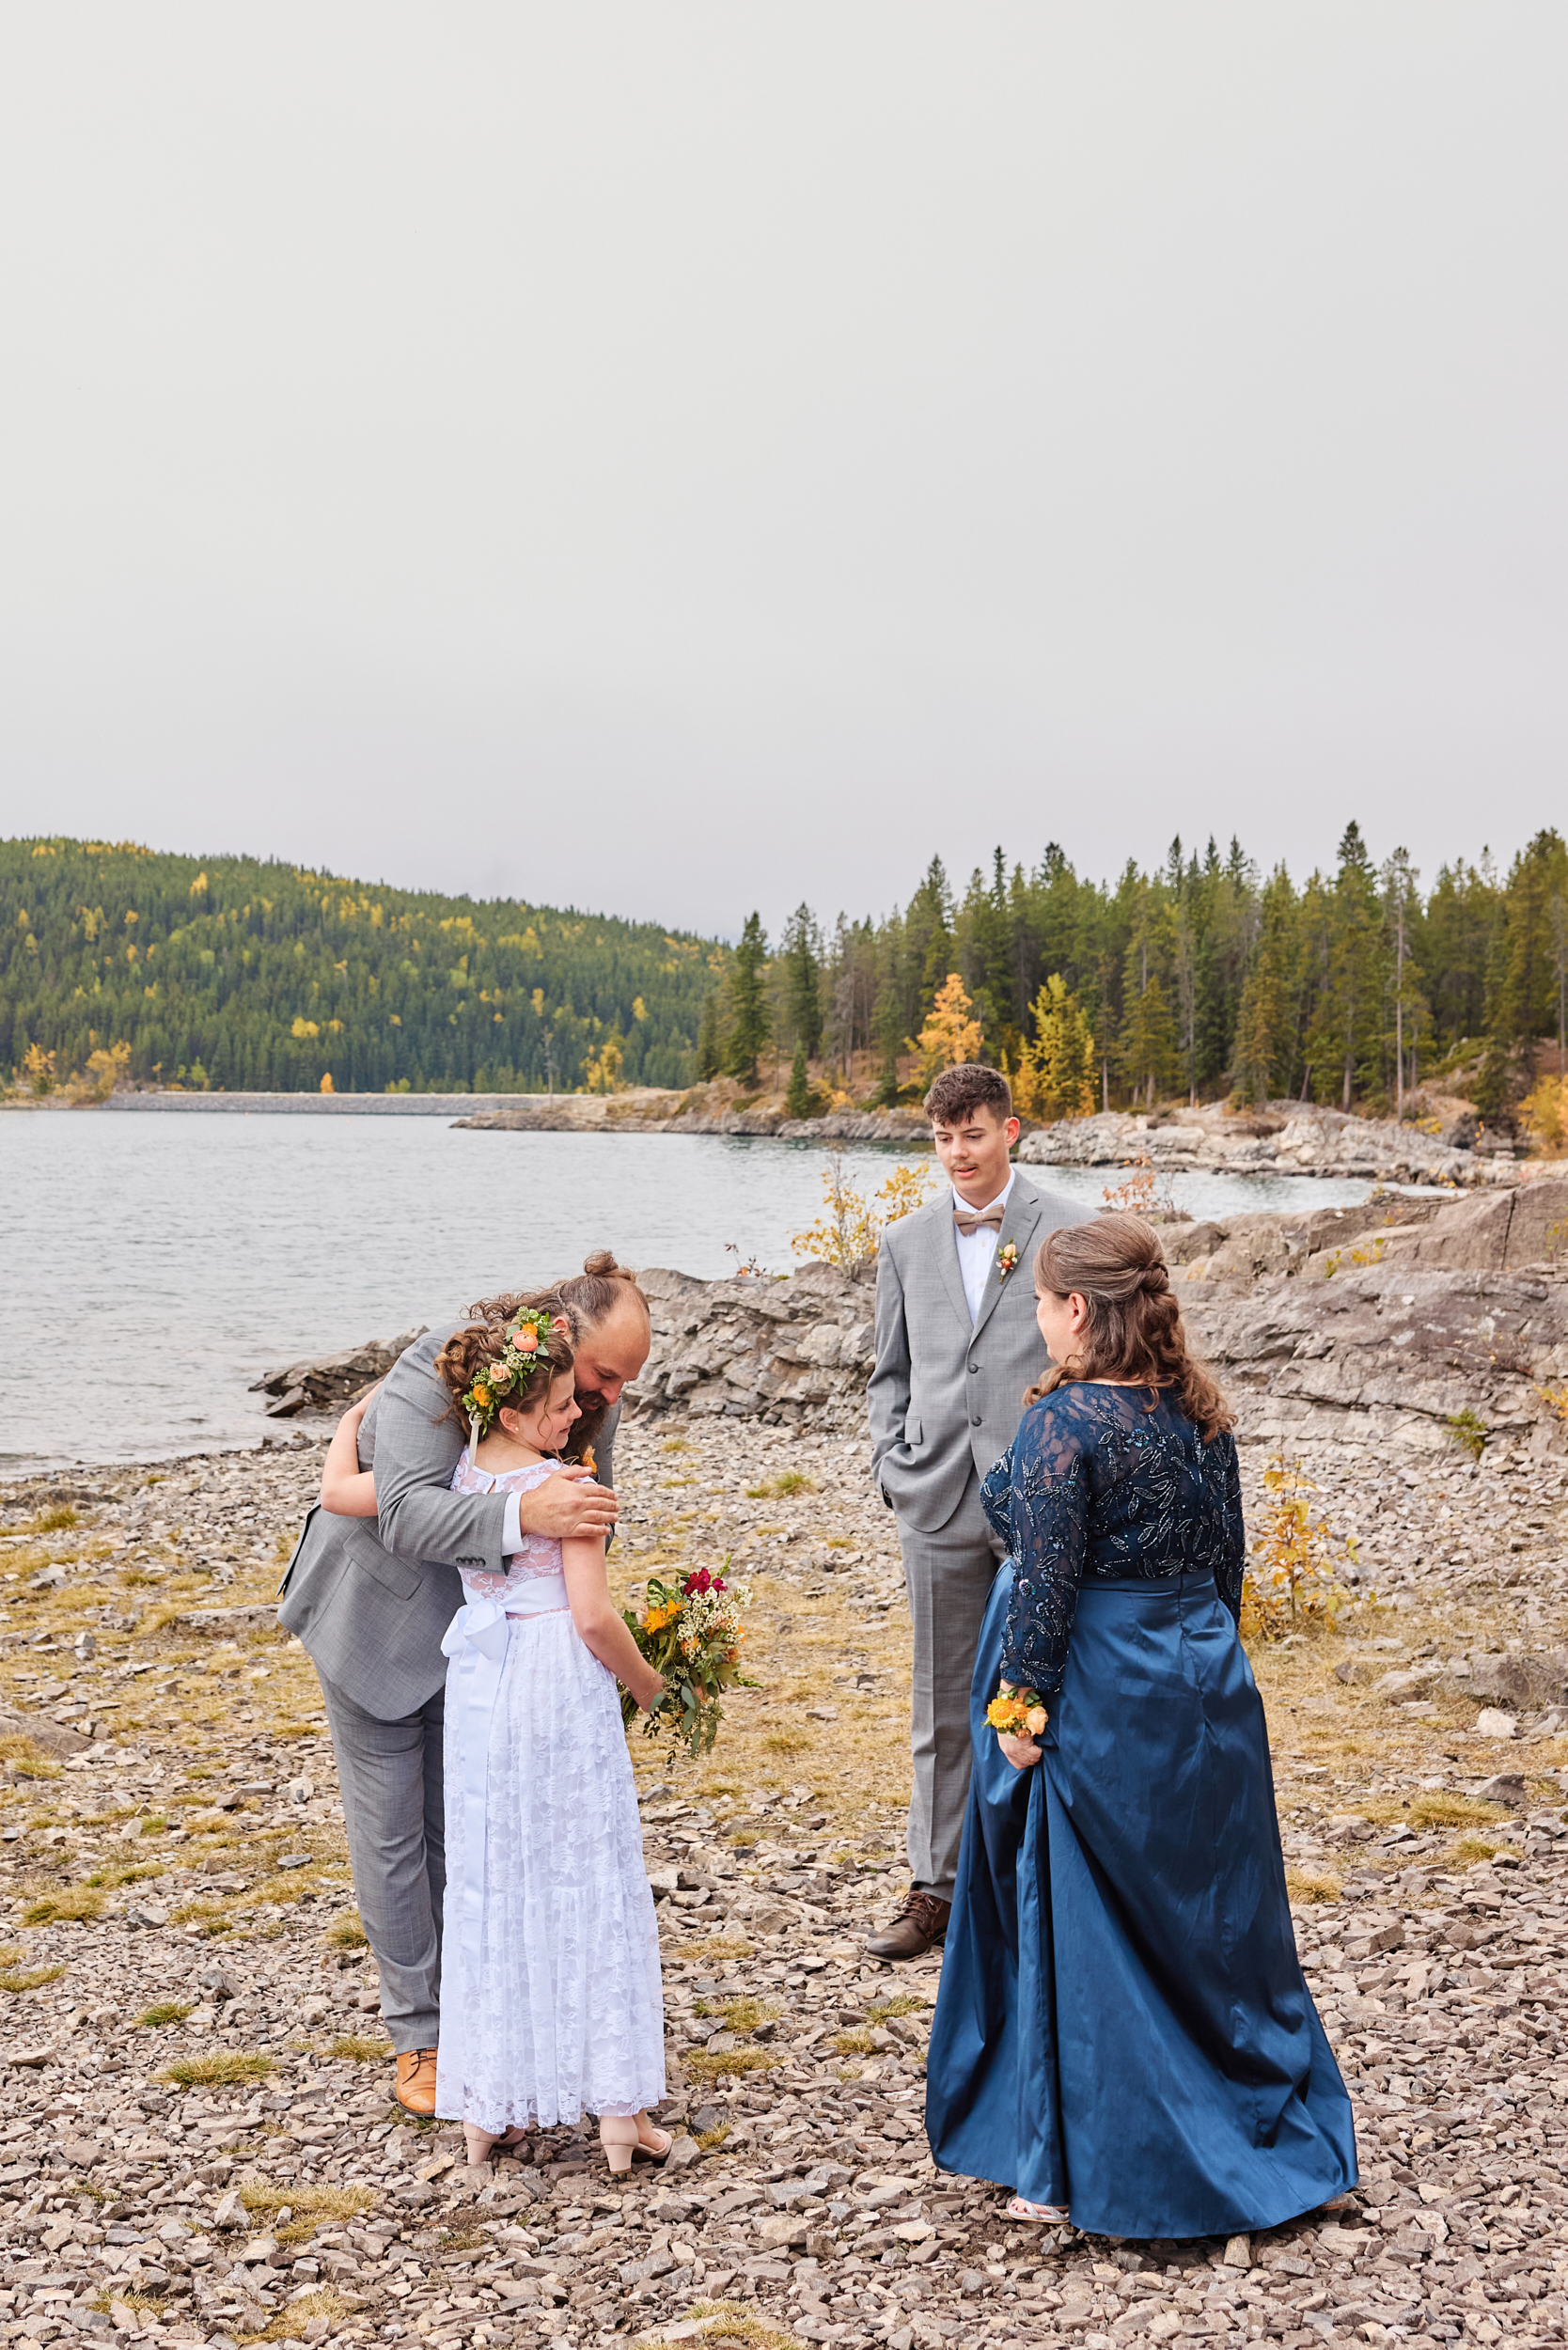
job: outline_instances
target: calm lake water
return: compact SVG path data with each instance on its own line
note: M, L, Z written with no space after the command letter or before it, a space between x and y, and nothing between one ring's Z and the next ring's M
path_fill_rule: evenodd
M822 1146L745 1138L460 1132L443 1119L20 1112L0 1113L0 1257L8 1332L0 1359L0 1475L69 1461L118 1461L255 1442L268 1424L248 1386L263 1370L453 1315L469 1299L502 1288L531 1286L577 1268L588 1250L612 1246L626 1262L715 1277L736 1268L727 1243L773 1270L791 1267L790 1236L812 1221L821 1204ZM1271 1206L1348 1205L1367 1196L1364 1183L1194 1175L1173 1179L1178 1200L1199 1214ZM1095 1205L1115 1170L1027 1169L1027 1180ZM844 1153L856 1180L880 1183L896 1152L864 1149Z

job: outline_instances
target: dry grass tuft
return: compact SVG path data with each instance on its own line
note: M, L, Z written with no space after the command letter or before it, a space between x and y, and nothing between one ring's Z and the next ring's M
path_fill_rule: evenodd
M724 2029L749 2034L764 2022L776 2020L781 2011L776 2006L768 2006L754 1998L744 1997L724 2001L716 2007L705 2001L697 2001L694 2012L700 2016L720 2016Z
M709 2346L709 2350L806 2350L799 2337L760 2316L743 2304L699 2300L690 2305L689 2317L699 2325L699 2332L691 2338Z
M1496 1843L1472 1836L1459 1839L1448 1851L1444 1857L1448 1862L1469 1864L1479 1861L1490 1860L1501 1847Z
M170 1913L171 1922L176 1925L198 1924L204 1929L204 1938L211 1938L231 1930L234 1920L228 1912L217 1905L197 1901L180 1904Z
M1418 1794L1410 1802L1406 1815L1414 1827L1488 1825L1505 1818L1504 1808L1462 1795L1434 1791Z
M1341 1896L1342 1887L1339 1880L1326 1872L1300 1869L1288 1864L1285 1871L1287 1889L1292 1901L1305 1904L1336 1903Z
M180 2060L164 2068L159 2076L183 2087L207 2086L263 2079L274 2070L274 2059L260 2053L243 2054L236 2052Z
M797 1470L788 1470L762 1483L745 1489L745 1496L751 1499L782 1498L814 1491L815 1487L812 1480L804 1472Z
M713 2082L727 2076L772 2069L785 2061L784 2055L751 2045L726 2052L700 2051L686 2055L682 2060L682 2070L692 2079Z
M38 1535L73 1528L81 1523L77 1511L71 1505L55 1505L45 1510L11 1531L22 1535Z
M328 1944L338 1949L353 1950L368 1948L368 1937L357 1915L342 1918L336 1922L325 1936Z
M871 2054L874 2048L870 2028L861 2027L843 2029L835 2034L830 2044L836 2053L845 2056Z
M718 1962L741 1959L754 1954L754 1945L745 1938L732 1936L712 1936L703 1941L683 1946L683 1953L691 1958Z
M9 1967L0 1974L0 1989L12 1994L21 1994L35 1990L60 1980L68 1971L64 1966L57 1965L24 1971Z
M182 2022L194 2010L194 2002L163 2001L150 2005L134 2019L136 2028L153 2029Z
M314 2320L323 2319L334 2331L351 2313L350 2305L337 2290L326 2286L291 2299L260 2333L243 2335L240 2339L245 2342L301 2341L306 2327Z
M57 1894L50 1895L30 1902L22 1914L22 1922L29 1926L64 1921L91 1922L102 1915L103 1904L102 1893L85 1887L68 1888Z
M394 2053L389 2040L368 2035L339 2034L331 2042L328 2052L334 2058L355 2062L390 2062Z

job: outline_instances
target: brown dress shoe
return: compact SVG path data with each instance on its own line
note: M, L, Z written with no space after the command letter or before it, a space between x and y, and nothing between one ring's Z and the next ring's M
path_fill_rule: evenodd
M396 2099L411 2113L427 2118L435 2113L437 2050L434 2046L400 2053L396 2059Z
M885 1960L906 1960L918 1957L944 1940L950 1916L951 1903L912 1888L899 1913L887 1929L869 1938L865 1946L869 1955Z

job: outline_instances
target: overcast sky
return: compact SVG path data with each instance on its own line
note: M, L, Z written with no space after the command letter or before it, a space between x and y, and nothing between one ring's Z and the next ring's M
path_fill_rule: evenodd
M893 0L400 5L400 0L3 0L0 15L0 830L135 838L171 850L266 853L400 885L524 895L733 933L747 908L879 911L906 897L934 848L960 878L998 842L1031 862L1050 838L1097 875L1213 831L1303 871L1358 817L1377 855L1405 842L1424 870L1489 843L1501 858L1568 810L1564 660L1568 10L1558 1L958 5Z

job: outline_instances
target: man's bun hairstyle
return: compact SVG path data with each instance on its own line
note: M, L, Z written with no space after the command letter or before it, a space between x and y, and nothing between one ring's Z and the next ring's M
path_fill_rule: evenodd
M940 1073L924 1098L923 1108L933 1122L950 1125L962 1122L974 1109L984 1106L1003 1124L1014 1114L1010 1084L1004 1073L985 1064L962 1063Z

